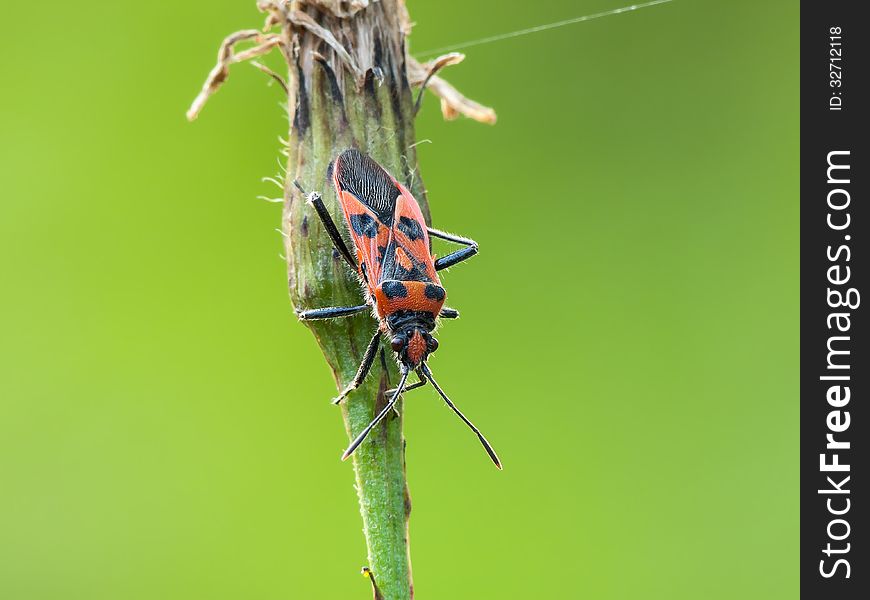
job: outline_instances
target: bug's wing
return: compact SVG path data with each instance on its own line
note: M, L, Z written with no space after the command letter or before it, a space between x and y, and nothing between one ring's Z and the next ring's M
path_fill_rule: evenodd
M391 229L392 244L388 247L383 266L382 279L413 280L440 283L434 267L434 261L430 251L430 242L424 217L418 203L409 190L395 180L393 181L401 193L396 202Z
M392 227L397 200L402 193L391 176L375 161L355 149L349 149L340 154L332 167L332 179L339 200L343 209L348 227L361 262L365 263L370 284L382 280L383 268L387 253L392 241Z
M366 276L371 286L375 285L381 278L387 250L391 245L391 229L378 219L377 214L351 192L340 190L337 195L344 211L346 221L357 252L358 261L365 264Z

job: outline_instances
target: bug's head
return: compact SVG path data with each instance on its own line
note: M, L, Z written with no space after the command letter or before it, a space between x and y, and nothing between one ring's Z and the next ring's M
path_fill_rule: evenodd
M401 363L411 369L416 369L428 356L438 348L438 342L424 327L414 326L394 333L390 341L390 346L397 355Z

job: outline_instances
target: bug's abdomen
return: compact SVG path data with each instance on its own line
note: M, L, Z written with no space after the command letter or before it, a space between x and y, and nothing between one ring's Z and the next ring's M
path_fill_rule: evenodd
M409 311L428 312L438 316L447 296L444 288L437 284L418 281L385 280L375 288L375 297L378 315L383 318L398 311Z

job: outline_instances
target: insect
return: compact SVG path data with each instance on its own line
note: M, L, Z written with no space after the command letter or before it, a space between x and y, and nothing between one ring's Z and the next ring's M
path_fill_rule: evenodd
M317 192L308 193L308 202L313 206L339 254L359 274L366 303L354 306L317 308L298 312L300 320L341 318L371 310L378 322L378 327L369 344L354 379L333 402L338 404L352 391L361 385L370 371L380 346L382 337L386 337L399 365L400 380L386 405L351 443L341 458L346 460L365 439L370 432L392 409L402 392L421 387L428 381L456 414L475 433L494 464L501 469L499 458L479 429L455 406L435 380L427 363L429 356L438 349L438 342L432 335L439 318L457 318L460 313L444 306L446 295L437 272L477 255L478 245L472 240L428 227L417 202L410 191L371 158L354 148L342 152L330 166L328 173L343 211L346 225L356 251L356 257L351 253ZM460 244L463 248L436 259L431 252L430 236ZM411 371L417 374L419 382L405 386Z

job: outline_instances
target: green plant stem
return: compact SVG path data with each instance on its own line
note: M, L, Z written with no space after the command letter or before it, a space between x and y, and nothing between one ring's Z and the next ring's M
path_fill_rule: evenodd
M334 250L321 222L293 181L310 191L320 191L336 224L344 221L326 173L330 163L343 149L358 147L383 165L414 194L428 223L430 219L425 190L418 175L414 127L415 108L410 87L427 85L441 100L442 114L449 120L461 114L490 125L497 119L494 111L467 98L434 73L442 67L462 62L463 55L451 54L422 65L406 53L405 39L411 27L403 0L354 1L338 0L259 0L258 7L269 15L263 30L249 29L230 34L221 45L217 62L186 115L192 121L228 77L230 65L280 50L290 74L287 80L263 65L254 64L279 82L287 92L290 121L282 223L285 240L290 297L297 310L329 306L358 305L363 301L359 280ZM368 552L367 574L372 578L375 600L411 600L413 596L408 539L408 522L411 506L407 485L402 427L403 402L398 401L395 413L383 421L353 455L353 466ZM328 321L307 322L333 372L338 389L343 389L353 378L377 323L369 314ZM398 382L398 370L390 351L377 359L365 383L347 397L340 407L349 441L354 438L386 404L385 391ZM242 51L236 49L241 43L252 44Z
M335 195L326 178L328 165L340 151L352 146L364 150L410 187L428 215L424 190L416 171L413 100L404 69L404 43L399 10L405 10L396 0L382 0L352 18L341 19L320 10L307 10L315 21L333 33L363 71L361 79L321 37L309 32L298 33L299 59L290 64L290 126L283 226L285 233L291 299L297 309L359 304L363 301L357 275L334 253L330 241L314 211L291 182L295 179L308 191L319 190L336 223L344 223ZM396 413L375 429L352 457L368 553L368 565L384 598L388 600L404 600L413 598L408 540L409 496L406 482L401 400ZM341 389L352 380L377 323L369 313L330 322L308 322ZM384 391L399 378L391 351L383 362L378 358L365 384L349 396L340 408L349 440L362 430L385 403ZM331 408L324 398L324 410ZM313 56L316 50L324 59Z

